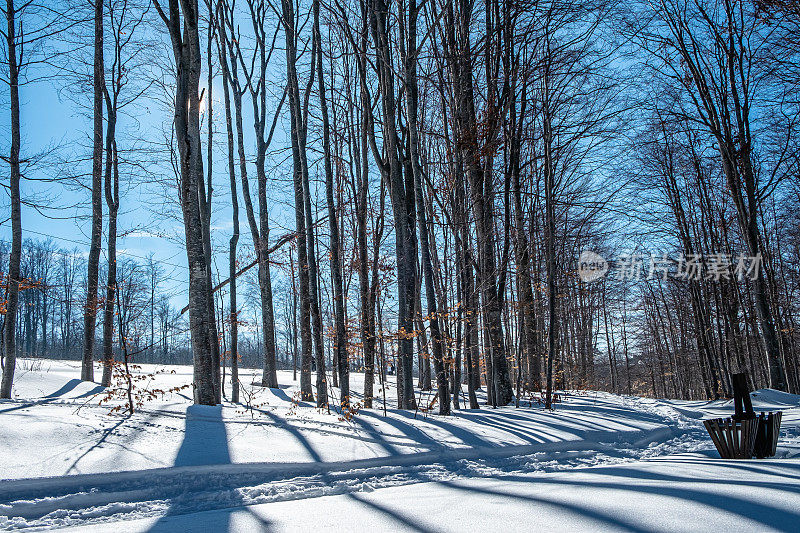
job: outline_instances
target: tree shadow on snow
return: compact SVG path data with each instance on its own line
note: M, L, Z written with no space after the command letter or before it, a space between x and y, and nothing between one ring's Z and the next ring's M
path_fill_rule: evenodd
M76 388L80 384L84 382L79 379L71 379L57 390L38 399L32 400L6 409L0 410L0 414L20 410L39 405L48 404L60 399L67 394ZM87 398L102 393L106 388L100 385L96 385L95 387L71 399L78 399Z
M347 495L350 499L357 501L375 511L379 512L398 524L403 526L404 529L421 533L433 533L437 531L424 524L419 523L409 516L405 516L399 512L388 507L366 499L357 493L351 493Z
M173 533L177 531L229 531L233 523L232 515L243 510L249 513L248 531L270 531L270 521L250 511L240 493L234 488L222 489L222 495L219 502L220 508L215 509L213 503L209 506L208 498L217 497L209 493L219 492L219 487L210 484L202 486L171 499L166 514L148 529L148 533ZM174 467L184 467L232 464L226 428L222 415L222 406L213 406L192 405L187 408L184 438L175 459ZM186 473L187 485L191 486L193 475L190 470ZM199 512L194 500L202 502L204 511ZM193 512L193 517L185 516Z
M691 502L756 522L762 527L782 531L795 531L800 520L800 513L780 505L774 505L729 493L722 494L710 488L718 485L751 487L755 489L767 489L777 503L783 501L780 493L796 494L796 482L788 480L784 473L770 472L776 481L754 481L723 477L717 479L687 475L672 475L661 472L642 471L628 466L621 465L597 470L603 475L597 481L564 477L501 475L492 477L492 479L543 487L560 487L569 486L602 490L620 490L650 496L659 496ZM555 496L550 496L548 490L541 490L533 494L521 494L513 492L514 487L508 487L509 491L463 484L456 481L444 481L438 483L458 491L471 492L552 507L599 522L605 526L641 533L652 530L645 522L637 522L633 516L626 515L624 510L614 507L594 508L569 502ZM748 465L740 463L724 465L736 469L752 470ZM719 460L700 460L695 463L719 466ZM800 465L789 465L783 462L782 467L796 471L800 470ZM709 489L703 489L701 485L708 485ZM642 479L651 483L641 483Z

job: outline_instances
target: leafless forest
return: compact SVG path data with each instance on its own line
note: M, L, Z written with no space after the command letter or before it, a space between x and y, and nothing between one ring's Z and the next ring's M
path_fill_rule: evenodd
M596 389L634 395L697 399L731 396L730 374L746 371L753 387L800 393L800 4L795 0L590 0L95 0L4 0L2 39L2 231L0 271L2 294L2 399L11 396L17 356L82 359L81 379L108 384L123 362L194 364L194 403L239 402L239 366L263 368L261 386L278 387L277 369L296 368L304 401L372 407L378 382L396 380L399 407L417 409L415 386L434 391L438 413L481 408L475 390L484 389L492 406L541 395L547 406L558 389ZM67 139L55 123L47 149L28 149L31 132L24 111L40 86L57 87L58 101L36 105L70 106L86 129ZM172 259L122 250L132 232L147 233L182 251ZM85 228L68 239L51 237L43 225L25 226L36 215ZM609 269L592 280L580 259L588 250ZM364 390L350 390L350 372L364 372Z

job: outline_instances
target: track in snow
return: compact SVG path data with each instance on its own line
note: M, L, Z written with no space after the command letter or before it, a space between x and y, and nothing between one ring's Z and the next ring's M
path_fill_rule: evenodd
M697 449L698 443L684 434L676 436L671 428L663 427L646 433L634 432L617 435L617 442L575 441L489 448L469 448L337 463L305 463L287 464L259 463L177 467L101 475L95 474L64 477L7 481L0 492L0 527L7 529L45 529L165 515L181 514L264 503L374 490L380 488L430 481L441 481L471 477L488 477L498 473L530 474L631 461L663 454Z

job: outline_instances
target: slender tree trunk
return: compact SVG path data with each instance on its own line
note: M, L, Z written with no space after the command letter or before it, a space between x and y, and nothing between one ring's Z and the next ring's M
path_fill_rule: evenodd
M413 348L414 326L413 321L415 278L415 260L416 254L413 176L403 176L397 127L396 104L390 42L387 24L389 8L384 0L373 0L371 17L373 37L377 53L377 67L383 115L383 139L388 161L388 184L394 220L397 267L398 307L398 380L399 406L403 409L413 409L415 404L413 381Z
M227 60L227 50L223 31L220 31L218 51L223 79L223 87L227 140L228 156L228 170L230 181L233 232L229 242L229 287L230 347L229 352L231 372L231 400L234 404L239 402L240 388L238 373L238 314L236 273L237 269L237 243L240 235L238 193L236 184L234 146L234 138L231 108L229 71Z
M93 359L96 319L98 304L97 298L99 270L99 259L102 233L103 161L103 88L105 83L104 76L103 47L103 8L104 2L96 0L94 4L94 32L93 115L92 196L91 242L87 263L87 293L84 311L84 340L81 373L81 380L94 381Z
M327 377L324 350L324 340L319 291L320 287L317 263L316 246L316 233L311 201L310 179L307 156L308 108L310 95L316 73L314 66L317 54L317 44L315 41L312 45L312 67L303 100L303 106L299 109L298 126L298 136L299 156L303 189L304 212L306 232L309 284L309 295L314 357L316 372L317 406L322 407L328 405Z
M258 59L260 64L259 77L254 88L253 79L248 80L252 99L256 145L256 173L258 181L259 221L258 255L259 263L258 279L261 291L263 336L265 346L262 379L262 386L277 388L277 357L273 295L271 280L269 252L269 210L266 187L267 179L265 167L267 150L272 138L272 130L269 134L269 139L265 139L266 123L266 94L265 79L268 61L267 52L266 32L264 26L264 3L259 3L255 6L250 2L254 33L256 37L258 50ZM275 112L279 113L283 103L283 99Z
M404 28L401 25L401 38L404 30L407 42L401 39L400 48L404 66L408 142L410 170L412 176L421 251L421 263L426 290L427 312L431 330L431 350L427 353L420 352L420 389L431 390L431 375L430 352L432 352L437 380L440 414L450 415L450 394L447 369L444 360L444 345L438 313L437 300L433 271L425 204L422 185L423 176L419 153L421 144L418 121L417 42L417 28L418 8L416 0L408 2L407 21ZM422 287L421 281L417 279L416 288L417 316L422 344L427 345L422 313L421 297Z
M309 294L314 354L316 369L317 407L322 407L328 405L327 380L324 350L324 336L320 304L319 285L316 250L316 234L311 210L310 191L310 184L306 159L306 134L304 130L300 136L300 152L303 181L303 191L305 206L306 232L308 251Z
M330 257L334 302L334 313L335 329L333 342L334 356L334 364L338 364L338 368L339 380L341 404L343 409L347 408L350 400L349 379L349 366L346 342L346 336L344 312L344 298L341 261L340 256L340 244L339 225L337 211L334 201L334 179L331 161L330 130L326 92L324 80L322 61L323 57L319 15L319 0L315 0L313 4L314 16L314 37L317 43L317 70L318 88L323 127L322 134L326 188L326 196L330 234Z
M9 73L11 128L11 144L9 157L10 175L10 188L12 237L11 250L9 255L8 284L3 337L5 362L4 360L2 382L0 382L0 398L11 398L12 387L16 361L16 321L17 317L22 238L20 183L20 149L21 135L19 91L19 73L15 11L14 0L7 0L6 16L7 20L7 53Z
M558 332L559 320L557 304L557 295L555 241L555 185L554 166L552 150L553 136L549 104L550 78L548 61L544 75L544 85L545 102L543 102L543 132L545 179L545 212L546 220L545 243L545 256L547 276L548 302L548 322L546 384L546 390L545 409L552 409L553 375L553 365L558 349Z
M207 39L207 85L205 92L206 110L204 114L208 123L207 142L207 175L202 172L197 173L199 206L202 225L202 239L205 258L206 262L207 282L209 288L214 287L211 268L212 251L211 242L211 228L213 181L213 78L212 51L212 45L214 30L214 25L209 21ZM210 319L210 343L212 363L212 378L216 403L222 403L221 360L218 328L216 318L216 307L213 294L210 288L207 297L207 313ZM210 1L207 5L209 19L213 18L213 7ZM202 168L201 155L199 153L200 168ZM198 52L198 66L200 63L200 53Z
M417 119L417 107L418 93L416 68L417 60L416 56L417 42L416 34L417 16L417 7L416 0L409 0L407 33L408 43L406 47L405 69L406 105L411 163L413 174L417 220L420 239L420 247L427 304L427 311L431 332L433 359L439 398L439 415L450 415L450 393L446 368L444 362L443 349L444 341L442 337L434 284L432 263L426 214L422 185L422 170L419 159L419 139Z
M373 407L373 393L375 366L375 296L372 287L377 281L377 277L370 278L370 267L368 261L367 232L367 211L369 172L367 148L368 136L367 130L368 122L366 116L367 110L362 108L367 104L368 99L362 90L361 99L361 115L360 157L361 167L359 174L358 191L356 200L357 236L359 275L361 338L363 349L365 375L364 380L364 407L369 408ZM377 267L375 258L373 264L373 273ZM376 241L380 240L377 236L373 236ZM376 251L380 250L377 244Z
M301 150L299 137L302 126L301 106L296 66L296 57L295 16L293 0L282 0L282 22L285 32L285 42L291 123L291 131L295 209L298 254L297 261L300 299L301 377L301 396L303 400L313 400L313 393L311 383L311 357L312 345L310 315L310 298L307 243L304 202L303 171L301 164Z
M293 255L293 249L290 248L289 253L291 277L291 331L293 377L293 381L297 381L297 357L298 353L297 338L297 293L295 269L295 263Z
M512 400L513 392L506 357L502 327L500 301L495 279L497 275L494 222L494 195L493 180L489 171L490 162L484 168L479 159L482 150L477 144L478 127L475 103L472 66L469 59L470 49L469 37L470 33L471 11L467 2L462 1L455 25L455 35L450 36L450 50L448 55L455 86L455 106L454 113L457 148L461 152L461 156L470 187L472 211L475 213L479 271L479 281L482 297L482 314L485 327L484 345L486 345L488 394L491 404L506 405ZM490 122L495 119L490 108ZM497 95L491 95L489 101L493 107L492 98Z
M523 87L523 93L520 113L517 119L515 105L511 111L514 121L520 120L511 124L514 135L511 148L511 158L515 223L515 257L517 265L517 286L521 319L520 321L521 329L520 334L523 338L523 347L526 382L524 387L537 391L541 391L541 363L538 352L532 285L529 247L525 225L525 218L523 210L520 178L521 172L520 145L526 108L526 87Z
M264 347L263 368L261 384L266 387L278 387L277 376L274 321L274 311L270 269L268 240L269 234L269 219L266 186L265 157L270 140L265 139L266 113L266 98L262 82L267 63L265 33L258 14L253 19L253 27L257 45L256 56L260 61L259 79L255 79L254 71L248 71L244 62L239 41L227 32L236 32L233 7L226 3L221 6L223 16L220 20L219 29L220 37L229 52L220 57L230 56L230 62L222 65L230 84L237 140L240 175L247 218L257 258L258 268L257 276L261 303L261 334ZM256 160L257 194L259 210L257 219L250 191L244 142L242 96L249 90L251 96L254 120L254 129L256 144ZM240 62L246 80L245 87L240 83L239 70ZM283 99L277 108L276 115L282 107ZM254 4L248 3L253 10Z
M114 313L116 298L116 272L117 268L116 261L117 216L119 205L119 173L116 149L116 96L110 96L107 91L106 98L108 116L106 139L105 197L109 212L108 225L107 278L103 330L103 371L101 384L105 387L110 386L114 362L113 346L114 336ZM116 92L112 85L112 92Z
M373 405L375 364L376 354L376 307L380 291L379 269L380 249L382 240L385 202L385 187L380 187L379 207L373 233L372 263L368 263L367 231L367 219L369 178L368 144L371 139L375 147L371 105L371 99L367 82L367 60L366 55L371 13L364 7L363 26L361 34L361 46L357 56L358 61L360 96L360 164L358 192L356 196L357 238L358 242L361 312L361 335L364 352L365 378L364 387L364 406L370 409ZM385 382L385 362L382 351L379 367L380 384ZM376 152L375 158L379 163L382 180L386 171ZM381 349L383 349L383 340L381 336Z

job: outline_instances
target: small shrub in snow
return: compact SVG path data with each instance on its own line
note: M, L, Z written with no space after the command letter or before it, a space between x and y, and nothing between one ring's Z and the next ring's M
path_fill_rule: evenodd
M112 361L112 383L105 391L100 401L100 405L117 402L121 402L114 405L110 408L109 415L125 411L132 415L135 409L141 408L145 403L161 398L168 394L176 393L189 388L189 384L163 389L155 386L157 376L164 374L176 374L175 370L158 370L148 373L143 373L140 365L132 364L121 361Z

